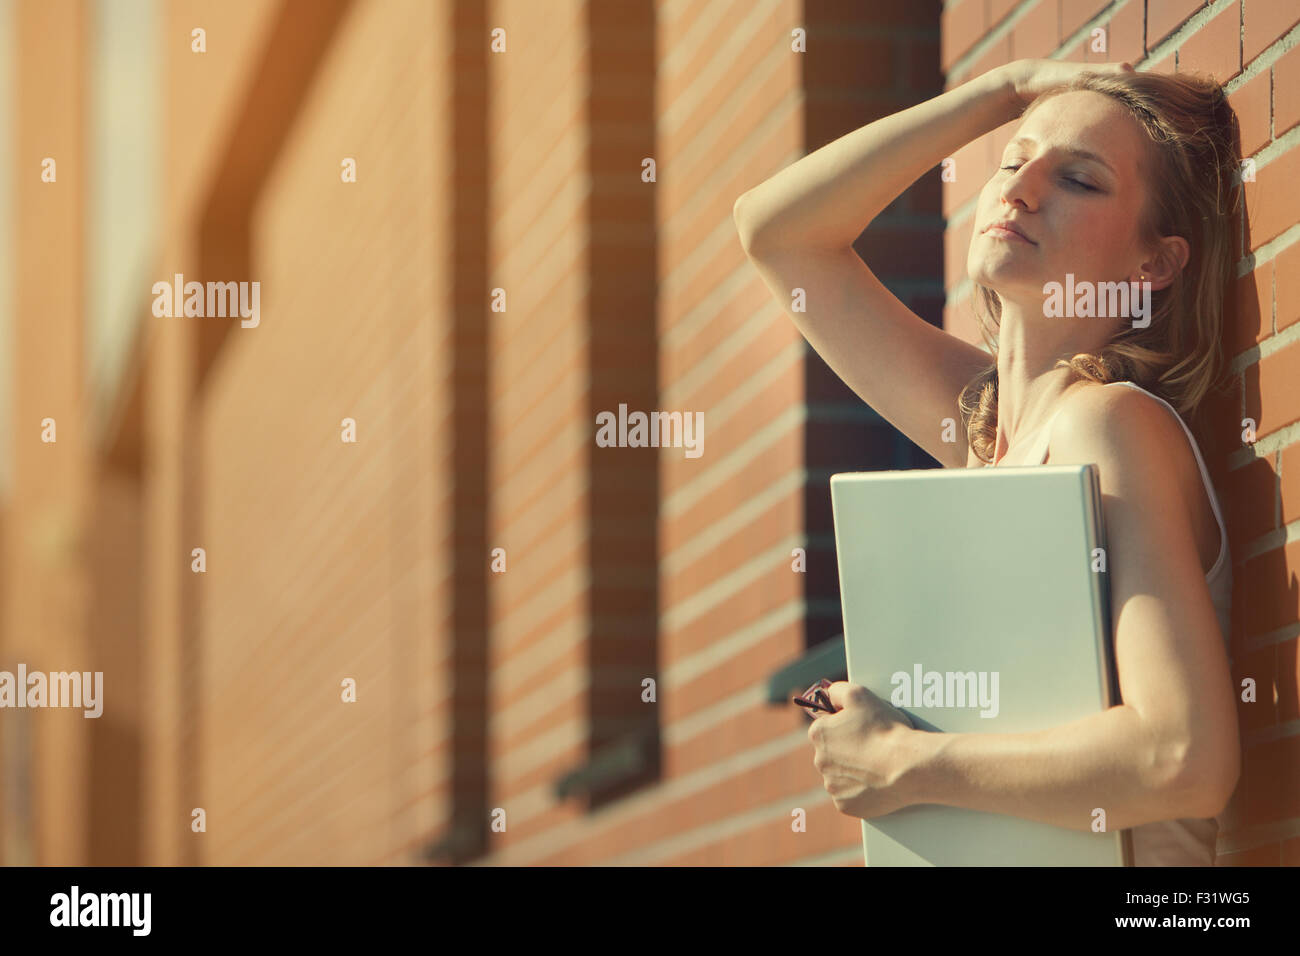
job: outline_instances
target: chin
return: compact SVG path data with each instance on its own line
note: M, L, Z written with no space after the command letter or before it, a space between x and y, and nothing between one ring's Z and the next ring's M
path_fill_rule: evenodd
M968 275L972 282L992 290L1002 296L1018 294L1022 297L1031 291L1035 294L1041 294L1043 282L1016 263L1009 262L993 263L978 261L970 264Z

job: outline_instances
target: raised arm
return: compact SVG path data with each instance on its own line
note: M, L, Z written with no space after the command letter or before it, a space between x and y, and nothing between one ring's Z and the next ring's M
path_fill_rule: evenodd
M733 213L743 248L767 286L807 340L833 370L861 399L947 467L966 467L969 447L960 424L957 396L968 381L992 360L983 349L954 337L917 316L890 292L852 250L852 244L873 218L913 182L969 141L1015 118L1023 104L1016 91L1016 63L993 70L925 102L852 131L803 158L738 198ZM969 164L956 175L986 178L993 172ZM803 289L804 311L792 311L792 291Z
M993 69L932 99L854 130L813 152L742 195L735 203L734 215L742 242L751 256L762 256L765 250L789 248L841 250L851 245L873 219L918 178L967 143L1015 118L1023 107L1016 93L1014 64ZM992 171L958 170L958 175L990 175Z

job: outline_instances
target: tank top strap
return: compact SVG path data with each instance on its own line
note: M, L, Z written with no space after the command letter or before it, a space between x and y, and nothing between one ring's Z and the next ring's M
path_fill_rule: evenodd
M1041 428L1035 440L1034 451L1027 457L1029 461L1037 461L1041 464L1046 462L1049 449L1052 425L1063 409L1059 406Z

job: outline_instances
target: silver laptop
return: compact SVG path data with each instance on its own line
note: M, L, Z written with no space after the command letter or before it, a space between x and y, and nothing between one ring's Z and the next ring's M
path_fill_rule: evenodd
M1111 645L1108 576L1096 568L1104 545L1097 472L1094 465L1041 465L990 469L941 469L835 474L830 479L849 680L896 704L923 730L957 733L1021 733L1060 725L1103 710L1120 701ZM1090 830L1075 830L1011 816L937 805L916 805L862 823L867 866L1132 865L1129 831L1094 830L1095 811L1084 822ZM1096 807L1107 811L1107 793L1097 792Z

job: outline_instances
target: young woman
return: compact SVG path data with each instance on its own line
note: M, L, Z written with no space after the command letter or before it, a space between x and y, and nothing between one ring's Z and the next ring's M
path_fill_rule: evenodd
M1239 134L1222 89L1211 80L1134 72L1129 64L1097 66L1024 59L993 70L931 100L853 131L793 164L737 200L734 216L746 253L779 301L789 304L793 287L805 290L806 309L790 316L823 359L866 402L947 467L1097 463L1107 532L1114 643L1122 704L1069 724L1027 734L945 734L916 731L898 710L864 688L841 681L828 689L837 711L811 723L814 762L841 813L869 819L916 803L947 804L1089 831L1100 806L1108 829L1132 828L1136 865L1213 865L1218 821L1235 788L1241 760L1227 643L1231 574L1222 515L1193 433L1183 422L1218 385L1225 368L1220 342L1224 301L1236 262L1230 222L1238 199ZM851 248L863 228L908 186L966 143L1020 116L1019 126L977 199L967 265L989 354L925 322L889 293ZM1150 291L1121 308L1063 309L1048 304L1050 285ZM988 176L969 160L955 176ZM985 613L1016 595L991 593Z

